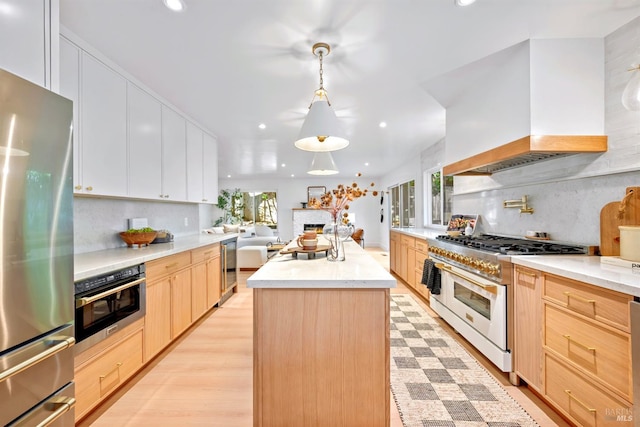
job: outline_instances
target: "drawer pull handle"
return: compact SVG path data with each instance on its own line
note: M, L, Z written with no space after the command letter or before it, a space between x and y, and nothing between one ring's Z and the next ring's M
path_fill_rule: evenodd
M210 255L213 251L214 250L208 250L210 251L205 251L204 254L206 256Z
M594 413L598 412L595 410L597 409L591 408L581 401L574 396L573 395L571 391L572 390L564 390L567 395L568 395L570 399L574 400L581 406L590 412Z
M525 270L522 270L518 269L518 274L521 274L527 276L536 278L537 276L537 274L536 273Z
M176 267L178 264L178 262L174 262L174 263L166 265L165 268L169 269L170 268Z
M591 299L587 299L571 293L567 291L563 292L567 297L569 303L570 298L574 298L578 300L586 303L593 304L595 305L596 301Z
M99 376L100 381L103 381L107 376L116 371L119 373L119 369L122 365L122 362L117 362L115 368L108 372L107 374Z
M595 353L596 349L595 347L590 347L579 342L574 339L572 339L570 335L563 335L563 337L567 339L570 343L574 343L577 345Z

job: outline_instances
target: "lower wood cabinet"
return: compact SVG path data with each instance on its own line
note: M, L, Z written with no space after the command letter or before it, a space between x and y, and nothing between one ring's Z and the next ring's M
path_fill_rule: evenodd
M427 242L423 239L413 237L397 232L390 231L390 270L400 277L405 283L428 301L430 297L430 291L421 283L424 264L425 259L428 258L428 247Z
M88 350L84 353L96 353L85 355L76 356L75 378L76 390L76 397L75 416L77 421L87 414L90 410L116 390L122 384L143 366L143 330L141 321L134 330L130 328L121 332L118 337L114 337L113 344L102 349L98 352Z
M170 343L171 339L171 283L168 277L163 280L147 281L147 303L145 319L145 362L151 359Z
M513 289L514 295L514 349L513 360L515 373L521 378L526 381L529 386L539 392L542 392L542 377L543 365L542 356L543 352L542 345L542 274L538 271L520 266L514 266L514 281Z
M514 310L515 314L514 365L516 374L542 395L545 400L570 421L581 426L620 426L622 421L629 423L632 419L632 381L629 301L633 300L632 296L548 273L519 266L514 266Z

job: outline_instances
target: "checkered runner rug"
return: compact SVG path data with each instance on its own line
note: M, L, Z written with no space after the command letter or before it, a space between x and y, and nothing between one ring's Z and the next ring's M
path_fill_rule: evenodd
M390 330L391 352L391 388L405 427L491 426L496 427L539 426L475 359L428 315L409 294L392 294L390 306L391 320Z

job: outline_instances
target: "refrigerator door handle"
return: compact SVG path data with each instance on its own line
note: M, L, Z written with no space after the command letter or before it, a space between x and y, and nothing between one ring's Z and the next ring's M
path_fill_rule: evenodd
M23 427L32 426L32 420L37 417L38 413L46 411L48 412L53 411L53 412L35 426L38 427L45 427L51 425L59 418L69 411L75 406L76 402L75 398L66 396L54 396L37 407L26 413L14 423L10 424L10 427Z
M53 336L50 336L34 344L34 346L45 344L46 345L53 345L44 351L43 351L16 364L8 369L0 372L0 383L18 374L52 356L70 347L75 343L75 337L57 336Z

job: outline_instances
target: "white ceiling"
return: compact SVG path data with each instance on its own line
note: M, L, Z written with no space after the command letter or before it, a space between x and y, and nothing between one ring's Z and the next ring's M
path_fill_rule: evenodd
M317 59L310 51L314 42L328 42L333 48L324 63L324 81L332 104L348 131L352 144L333 154L342 176L352 176L357 172L376 177L384 175L444 136L445 112L422 87L426 81L529 38L603 37L640 15L640 0L480 0L465 9L454 5L454 0L188 0L186 12L174 13L165 8L161 0L60 0L60 23L219 137L220 178L305 177L313 154L296 149L293 145L319 80ZM266 130L258 129L258 123L266 123ZM378 126L381 120L389 125L383 129Z

